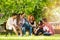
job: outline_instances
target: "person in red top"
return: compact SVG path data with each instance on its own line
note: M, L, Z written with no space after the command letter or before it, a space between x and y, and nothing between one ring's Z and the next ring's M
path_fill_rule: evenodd
M44 34L45 35L53 35L55 32L52 25L48 22L46 18L42 19L42 20L44 24L43 30L45 31Z

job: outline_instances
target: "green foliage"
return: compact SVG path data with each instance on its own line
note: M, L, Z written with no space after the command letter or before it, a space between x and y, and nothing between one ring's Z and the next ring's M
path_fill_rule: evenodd
M13 12L18 13L20 13L24 11L26 14L27 15L32 14L36 19L38 21L42 19L42 14L43 16L42 12L44 12L42 10L45 5L46 7L46 3L48 3L47 0L0 0L0 13L3 13L4 14L3 18L10 17L11 16Z

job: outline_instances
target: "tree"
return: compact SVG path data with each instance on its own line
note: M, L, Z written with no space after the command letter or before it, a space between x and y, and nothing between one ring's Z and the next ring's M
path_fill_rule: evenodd
M3 13L5 15L1 18L6 18L11 16L13 14L11 13L15 13L14 12L18 14L19 13L23 12L23 10L26 14L27 15L31 14L35 17L36 21L38 21L42 19L43 17L43 13L42 13L44 9L44 8L49 2L49 0L0 0L0 13Z

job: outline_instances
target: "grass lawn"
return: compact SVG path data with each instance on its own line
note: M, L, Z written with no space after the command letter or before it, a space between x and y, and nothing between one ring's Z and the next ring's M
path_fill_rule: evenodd
M52 36L42 36L44 35L37 36L31 35L33 36L27 36L27 35L20 37L22 36L11 35L13 36L9 35L7 37L4 35L0 35L0 40L60 40L60 34L56 34Z

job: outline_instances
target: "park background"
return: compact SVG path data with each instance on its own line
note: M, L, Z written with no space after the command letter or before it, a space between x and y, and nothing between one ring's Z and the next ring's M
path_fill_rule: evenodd
M60 0L0 0L0 24L1 24L7 20L12 14L13 13L18 13L16 14L24 12L27 16L31 14L32 15L34 16L37 22L40 20L42 20L42 18L48 18L46 19L50 22L60 22ZM55 35L58 36L59 39L59 35ZM52 36L54 37L56 36ZM33 37L33 36L32 35L32 37ZM24 38L24 37L23 36L23 38ZM54 38L54 39L55 39L56 38Z
M46 18L50 20L48 21L57 21L60 20L59 16L60 18L60 0L0 0L0 17L1 15L0 19L6 19L12 15L12 13L19 13L23 12L27 14L25 15L30 15L31 14L35 17L36 21L38 21L45 17ZM59 20L57 20L57 19L58 19Z

